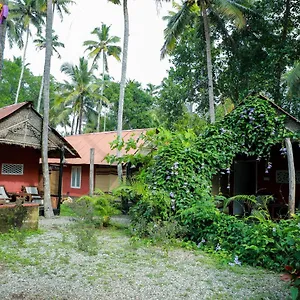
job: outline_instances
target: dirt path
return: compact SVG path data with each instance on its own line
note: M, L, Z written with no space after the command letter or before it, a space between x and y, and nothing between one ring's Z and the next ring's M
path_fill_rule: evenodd
M288 292L285 284L279 280L278 274L243 266L235 266L219 265L206 255L200 252L177 249L166 251L158 247L148 246L139 241L135 242L121 230L106 229L97 232L96 240L87 242L87 247L96 247L96 255L90 255L86 252L77 250L79 243L86 233L83 230L81 238L68 226L74 222L71 218L61 217L50 220L41 219L40 227L45 231L41 234L27 237L25 241L19 240L0 241L0 299L91 299L136 299L143 300L166 299L196 299L287 299Z

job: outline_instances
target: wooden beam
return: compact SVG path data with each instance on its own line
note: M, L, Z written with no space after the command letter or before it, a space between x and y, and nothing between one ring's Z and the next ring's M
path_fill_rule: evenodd
M62 198L62 186L63 174L63 170L64 152L64 147L62 147L60 151L60 158L59 173L58 190L58 201L57 208L60 213L60 206Z
M90 151L90 167L89 184L89 195L92 196L93 196L94 192L94 148L91 148Z
M289 210L289 217L291 217L294 213L295 215L295 204L296 184L296 180L295 171L294 160L292 144L290 138L286 138L285 141L287 153L288 168L289 176L289 204L288 202Z

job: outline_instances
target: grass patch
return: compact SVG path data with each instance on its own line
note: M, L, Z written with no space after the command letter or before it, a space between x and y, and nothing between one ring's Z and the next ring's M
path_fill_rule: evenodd
M70 216L75 217L77 216L73 209L72 209L68 203L62 203L60 207L60 216Z

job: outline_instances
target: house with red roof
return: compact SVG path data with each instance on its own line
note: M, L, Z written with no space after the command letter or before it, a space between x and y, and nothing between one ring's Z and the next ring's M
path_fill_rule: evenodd
M21 192L22 186L38 186L40 175L40 167L42 132L43 117L34 109L31 102L24 102L0 108L0 185L5 187L7 193L16 193ZM64 156L68 158L75 157L79 157L77 151L54 129L49 126L48 139L48 156L52 158L61 158L62 149L64 149ZM60 191L55 191L57 196L60 194Z
M62 186L62 192L64 196L78 197L89 194L90 159L90 149L94 149L94 189L100 189L104 192L109 192L118 185L117 168L117 163L109 164L104 158L109 154L116 154L116 149L112 150L111 149L110 143L117 139L117 131L112 131L110 132L101 132L84 134L69 136L65 137L66 141L78 152L80 158L66 158L64 162ZM122 137L125 142L132 138L136 140L147 130L143 129L135 129L133 130L126 130L122 131ZM57 164L58 160L49 160L51 169L53 170L52 174L56 174L56 178L51 178L52 182L58 182L58 171L54 172L55 168L58 169ZM132 154L136 151L132 149L125 153L127 154ZM124 174L126 171L124 167Z

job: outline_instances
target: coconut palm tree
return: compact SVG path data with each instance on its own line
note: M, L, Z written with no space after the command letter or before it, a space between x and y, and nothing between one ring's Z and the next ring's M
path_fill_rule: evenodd
M96 35L97 39L96 41L92 40L88 40L83 43L84 46L87 46L86 51L90 51L89 52L88 56L93 59L93 64L96 64L98 60L102 59L102 81L103 83L101 91L101 97L103 97L104 92L105 76L105 72L109 73L108 72L108 64L107 57L110 56L114 57L118 61L120 61L121 47L114 45L120 42L120 38L116 36L110 36L109 32L111 26L106 26L108 25L102 23L101 28L99 27L95 28L90 34ZM102 106L102 99L99 100L98 107L97 132L98 130L99 132Z
M171 12L170 15L164 18L168 22L164 33L165 37L165 41L161 51L161 57L164 58L167 53L170 53L176 44L176 40L181 34L186 26L190 24L195 24L195 19L201 16L204 27L204 31L206 46L207 69L208 77L209 110L211 124L215 122L214 94L213 87L213 77L211 53L211 36L210 32L211 28L210 23L210 16L226 16L233 20L237 26L241 27L246 23L241 10L249 6L248 1L228 0L213 0L209 1L205 0L187 0L181 5L175 4L176 12Z
M73 108L74 117L72 123L72 134L81 134L84 117L88 114L90 110L93 110L95 100L99 99L100 95L96 92L99 86L95 85L95 77L93 73L96 68L96 65L93 65L89 70L88 65L88 61L82 56L79 61L79 65L75 66L69 63L64 63L61 67L61 71L69 77L70 81L65 81L62 87L61 98L65 102L65 106Z
M76 2L72 0L53 0L53 18L52 23L54 19L55 10L57 12L61 20L63 20L63 15L65 14L69 15L70 13L68 6L71 4L75 4Z
M293 95L294 96L300 96L300 62L296 62L294 65L293 69L289 70L284 76L285 81L286 80L289 90L289 94Z
M44 100L43 123L42 148L42 164L43 172L44 194L44 213L46 218L50 218L53 217L53 212L50 194L50 181L49 177L48 156L48 141L49 119L49 113L50 91L50 76L52 49L52 14L52 0L47 0L47 7L46 30L46 42L45 53L44 76Z
M55 35L53 31L52 32L52 55L54 50L60 60L61 56L57 49L59 47L63 47L64 49L64 44L58 41L58 35ZM36 48L40 50L45 49L46 45L46 38L44 37L40 34L38 34L38 38L33 41L36 45ZM38 100L37 107L37 111L40 112L41 101L42 97L42 93L44 85L44 74L42 77L40 90Z
M128 51L129 33L129 18L127 0L109 0L111 3L124 6L123 7L124 29L123 41L122 64L121 71L120 90L119 99L118 114L117 137L120 144L122 137L123 110L125 91L126 78L127 66ZM120 182L122 181L122 166L119 162L117 168L118 173L118 177ZM117 158L121 157L121 151L119 148L117 151Z
M26 55L29 37L31 34L31 28L32 24L37 30L39 34L44 23L44 19L45 15L42 9L42 1L36 0L15 0L11 2L10 17L22 27L22 32L26 34L24 48L23 50L22 65L20 77L16 95L15 99L15 103L19 102L18 101L20 91L24 72L26 61Z
M123 117L123 111L125 91L126 80L127 64L128 51L129 33L129 22L128 5L128 0L107 0L110 2L117 5L122 5L123 7L124 29L122 55L122 64L121 73L120 90L119 99L118 114L117 137L118 141L121 142L122 135ZM122 181L122 165L119 163L117 167L119 181ZM121 150L117 149L117 157L121 157ZM165 0L156 0L154 1L158 4ZM169 0L164 1L169 3Z

